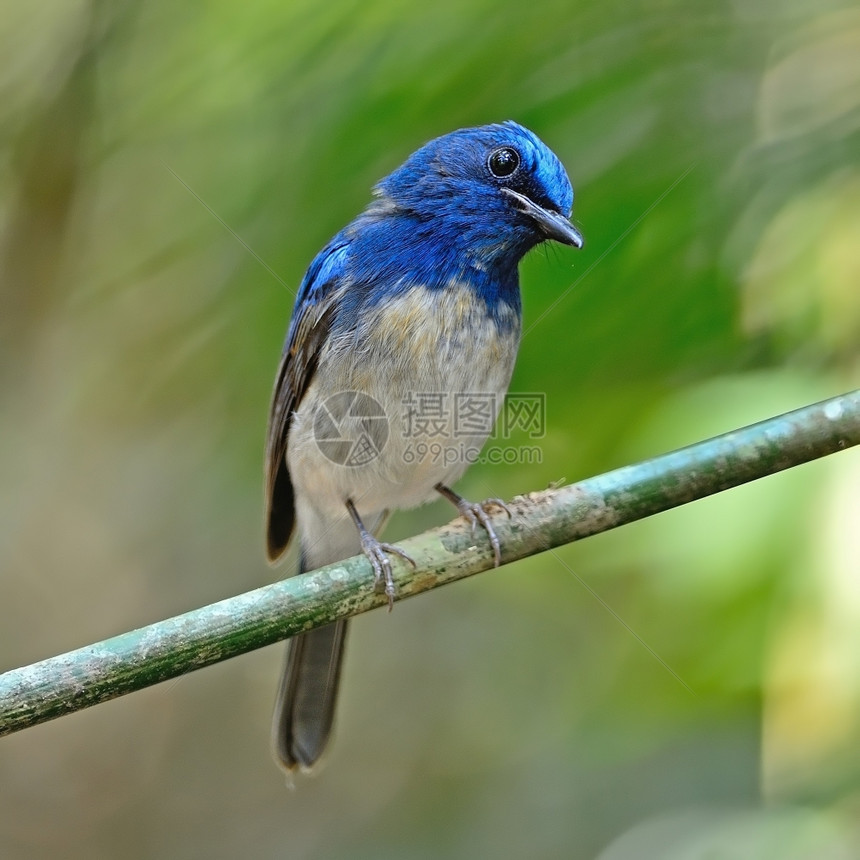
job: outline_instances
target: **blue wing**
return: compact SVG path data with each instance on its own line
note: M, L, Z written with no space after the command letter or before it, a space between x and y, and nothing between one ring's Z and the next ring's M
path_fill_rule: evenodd
M286 549L293 531L295 518L293 490L286 462L289 430L292 416L298 408L315 372L320 350L327 338L338 303L349 249L349 240L339 233L313 260L300 285L277 376L271 405L266 446L267 550L270 561L276 561Z

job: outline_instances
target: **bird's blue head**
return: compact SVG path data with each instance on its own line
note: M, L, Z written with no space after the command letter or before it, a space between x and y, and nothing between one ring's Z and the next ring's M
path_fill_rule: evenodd
M568 176L556 155L533 133L513 121L455 131L426 143L397 170L377 184L375 209L378 214L388 213L409 216L418 242L431 239L455 255L467 255L478 268L495 265L505 268L515 267L523 255L534 246L549 239L577 247L583 244L582 236L569 221L574 195Z

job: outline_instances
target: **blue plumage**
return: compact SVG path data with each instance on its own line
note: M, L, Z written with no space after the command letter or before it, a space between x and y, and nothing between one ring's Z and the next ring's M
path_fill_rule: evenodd
M470 521L485 528L499 563L500 549L488 511L498 500L471 505L449 489L474 457L455 452L480 450L488 434L511 377L520 335L519 261L532 247L548 239L580 247L583 239L569 221L574 192L559 160L532 132L512 122L453 132L427 143L378 184L370 206L328 243L311 264L300 287L276 382L267 445L268 553L272 561L281 556L297 524L302 548L302 569L310 569L364 551L391 600L395 593L387 554L403 552L374 538L391 509L417 505L441 493ZM275 713L274 740L277 757L286 768L309 767L320 755L330 732L346 626L341 622L293 639ZM458 427L456 404L473 398L471 424ZM418 424L406 403L433 404L433 416ZM487 423L476 423L474 407L482 398L493 407Z

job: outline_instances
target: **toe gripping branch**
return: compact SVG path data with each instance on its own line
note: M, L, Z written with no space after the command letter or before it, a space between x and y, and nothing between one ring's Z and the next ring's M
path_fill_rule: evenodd
M474 537L478 524L486 531L493 550L495 567L499 567L501 563L501 548L499 539L494 529L488 509L493 507L502 509L510 519L511 512L504 502L498 498L490 498L478 503L473 503L466 500L451 489L440 483L434 487L442 496L452 503L471 526L471 532Z
M346 506L360 535L362 551L369 561L374 571L374 584L377 589L383 589L388 599L388 607L391 612L396 591L396 586L394 582L390 561L387 554L394 554L398 555L411 564L414 569L417 563L405 552L395 545L380 541L366 529L352 501L347 499Z

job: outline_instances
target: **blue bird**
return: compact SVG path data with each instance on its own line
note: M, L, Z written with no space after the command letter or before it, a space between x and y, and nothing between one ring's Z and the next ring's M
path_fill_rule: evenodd
M364 552L391 604L395 591L388 554L409 558L400 548L377 539L389 511L420 505L442 494L475 527L485 529L498 566L501 552L490 514L493 507L508 511L497 498L473 505L450 489L484 445L507 390L519 345L521 322L518 263L528 251L546 239L581 248L583 238L569 221L574 195L561 161L530 130L510 121L451 132L424 145L376 186L372 203L325 246L312 262L300 286L277 375L269 422L266 456L267 550L271 563L283 556L295 527L300 541L300 573ZM274 714L273 749L284 769L309 768L322 754L331 730L347 625L343 620L292 638Z

